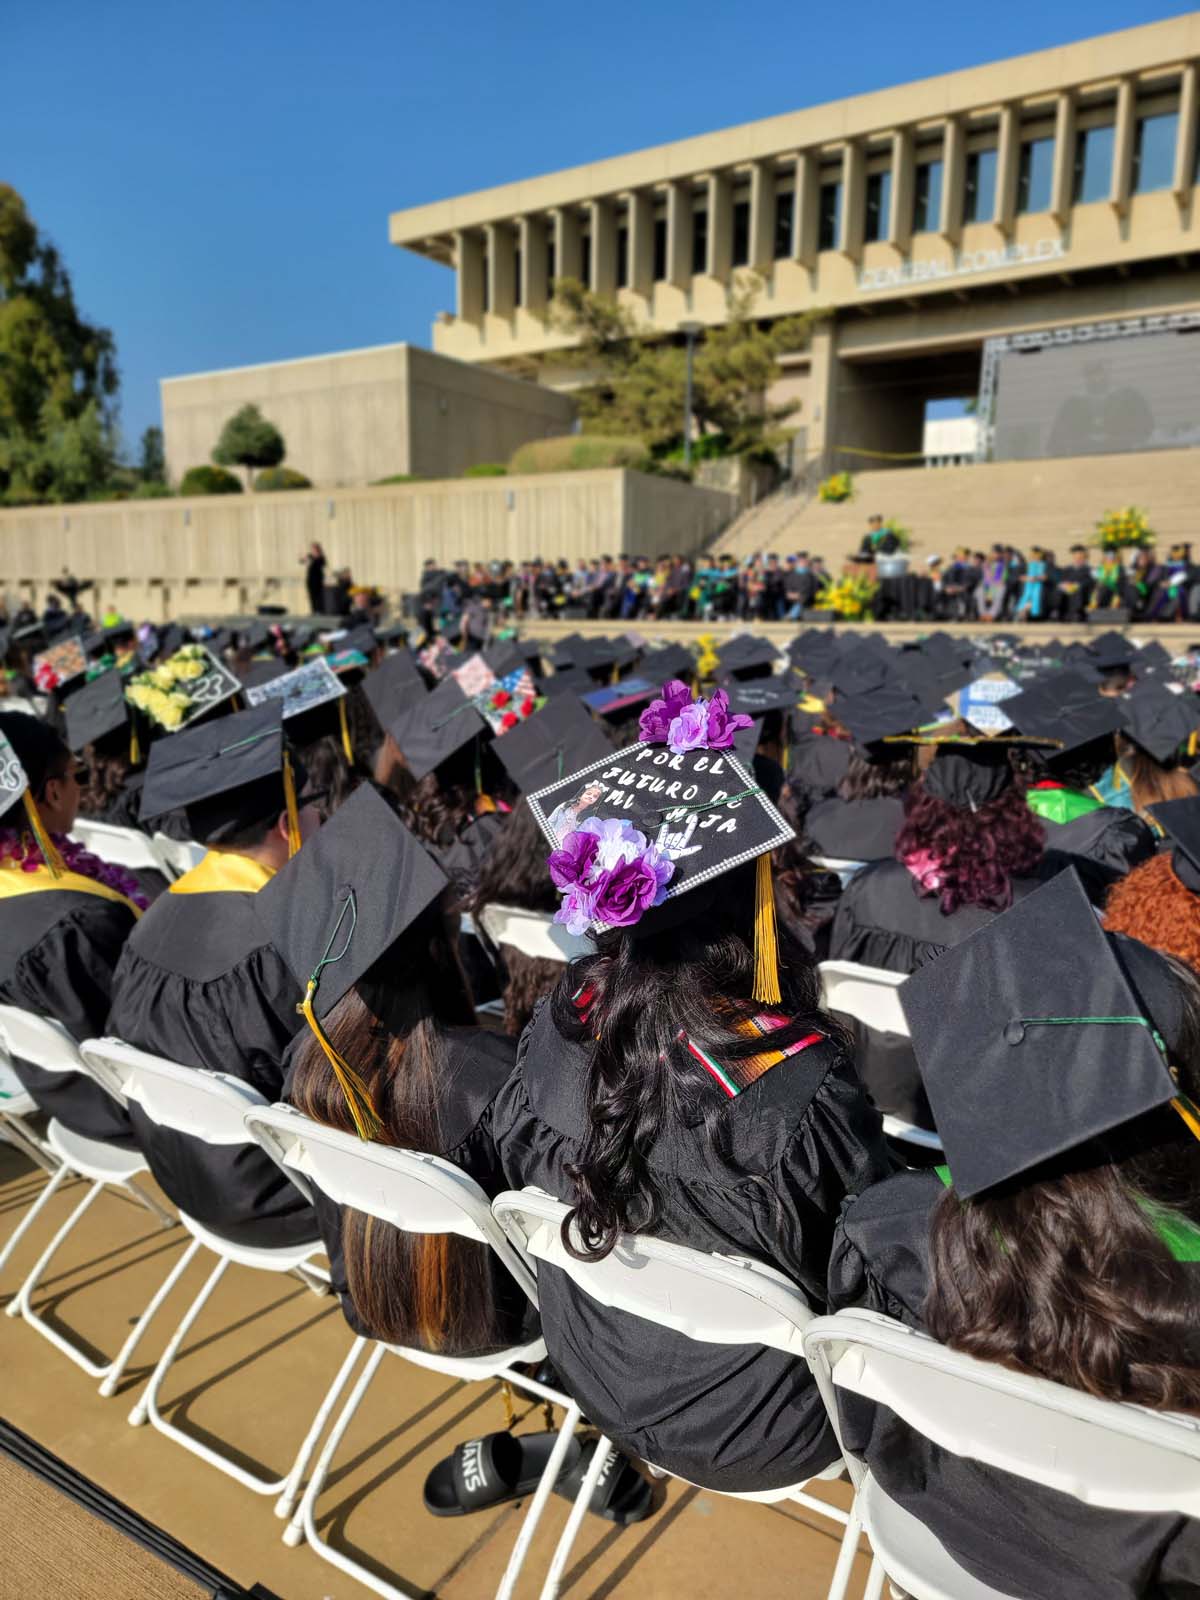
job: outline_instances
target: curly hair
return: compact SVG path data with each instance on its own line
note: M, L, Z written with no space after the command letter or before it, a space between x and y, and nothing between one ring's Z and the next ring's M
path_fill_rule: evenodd
M1108 932L1124 934L1176 959L1200 973L1200 898L1185 887L1174 872L1170 853L1164 851L1141 864L1113 886L1106 904L1105 927Z
M853 748L847 770L837 784L837 797L847 801L885 797L902 797L908 790L914 779L912 750L907 748L898 756L872 762Z
M397 809L406 825L422 842L437 847L448 846L463 832L476 815L476 794L465 783L445 781L436 770L418 780L414 777L392 735L387 733L375 755L372 774L375 784L396 802Z
M974 812L952 806L928 792L923 781L916 785L905 801L906 816L895 843L895 857L902 862L917 854L927 855L937 864L938 887L924 892L938 894L941 913L948 916L967 904L994 911L1006 910L1012 901L1012 880L1032 873L1042 856L1046 837L1040 821L1030 810L1020 787L1013 785Z
M123 792L132 770L127 754L118 755L102 752L96 744L89 743L81 753L81 758L86 767L87 778L80 788L79 813L82 817L103 818Z

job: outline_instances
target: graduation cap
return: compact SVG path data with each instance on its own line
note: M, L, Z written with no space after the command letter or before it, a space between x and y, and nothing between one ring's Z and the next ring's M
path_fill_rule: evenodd
M800 788L811 799L833 797L849 767L853 748L850 741L825 734L805 733L793 741L790 748L789 782L793 788Z
M924 1084L959 1198L969 1199L1177 1098L1166 1054L1178 1041L1184 1010L1178 984L1166 963L1146 946L1104 933L1076 872L1068 869L910 977L899 992ZM1193 1114L1185 1101L1179 1103L1186 1120Z
M660 693L661 686L639 676L629 678L612 685L595 688L578 696L583 704L596 714L609 719L619 719L645 704Z
M114 645L123 640L133 640L137 632L133 623L121 617L116 623L105 626L102 631L105 642L109 645Z
M409 702L423 700L428 691L414 660L407 650L401 649L390 655L363 680L363 693L381 726L385 728L398 717Z
M1156 804L1147 808L1149 815L1172 845L1172 867L1178 880L1191 892L1200 894L1200 795Z
M176 653L189 642L189 638L183 627L173 622L166 625L158 634L157 659L166 660Z
M482 660L497 678L502 678L512 672L520 670L526 663L526 657L513 641L506 641L486 647L482 653Z
M239 630L238 641L240 648L251 652L265 648L270 642L270 633L266 623L256 620Z
M1170 666L1173 659L1170 652L1156 639L1140 647L1136 655L1135 664L1139 672Z
M1087 648L1092 664L1101 671L1119 669L1131 665L1137 653L1136 648L1128 638L1114 630L1109 630L1088 643Z
M1067 758L1115 732L1122 724L1122 713L1116 699L1100 697L1090 685L1076 673L1063 673L1037 682L1004 702L1004 713L1021 734L1057 747L1044 751L1044 758L1050 762Z
M290 670L286 662L274 657L274 659L252 661L240 675L243 686L248 689L262 687L288 674Z
M259 706L272 702L279 702L288 738L294 746L303 748L324 737L339 737L347 763L353 764L354 756L346 714L347 693L344 683L331 669L326 658L318 657L289 670L267 672L260 681L252 682L248 673L245 697L248 706ZM276 662L260 664L274 669Z
M344 633L341 637L331 643L331 652L340 655L350 652L356 652L369 659L378 648L379 640L373 628L367 624L360 624Z
M577 659L577 652L588 643L582 635L576 632L568 635L559 641L553 648L550 655L550 661L557 671L582 664Z
M332 1045L320 1024L348 991L364 977L447 886L450 880L383 798L370 785L363 785L341 806L302 851L256 894L253 909L264 931L302 989L301 1014L317 1038L340 1084L360 1136L368 1140L381 1130L381 1122L366 1084L354 1067Z
M832 707L832 714L840 725L846 729L861 754L889 754L880 748L884 740L909 734L922 724L922 708L920 702L905 688L896 684L884 684L871 692L852 696L838 696Z
M1193 736L1200 730L1200 707L1193 696L1185 693L1177 694L1160 684L1143 683L1117 703L1124 719L1124 731L1127 737L1159 763L1165 763L1178 753L1183 746L1189 746L1188 755L1196 755Z
M414 697L387 725L414 778L420 780L488 730L484 719L452 679L444 679L420 701Z
M984 737L974 740L946 740L939 744L932 761L921 775L925 791L957 810L975 811L997 799L1012 785L1013 777L1008 755L1012 743Z
M124 683L121 673L114 668L106 671L67 698L64 705L67 745L76 754L89 744L94 744L119 731L125 735L129 729L130 711L125 699Z
M719 676L724 677L730 675L738 679L754 675L761 675L772 670L779 658L779 653L775 646L765 637L744 634L733 637L717 650Z
M839 698L861 696L888 682L890 677L888 663L874 652L861 652L844 656L834 663L830 675L831 682Z
M580 667L571 666L561 671L536 679L537 692L548 699L554 699L564 695L578 696L589 692L594 686L593 681L588 673Z
M141 803L141 820L151 820L179 808L185 809L192 836L205 844L221 844L257 822L286 810L289 821L289 849L293 855L301 846L295 795L305 776L291 756L284 739L280 703L276 700L189 729L151 745Z
M762 717L773 711L789 712L806 696L806 687L801 677L790 669L781 674L742 682L736 681L730 684L727 693L729 709L731 713Z
M644 654L639 662L638 675L651 681L661 684L674 679L692 680L696 671L696 658L684 645L672 644Z
M611 754L612 746L600 727L575 696L563 696L552 701L496 742L495 753L517 788L527 794L561 778L564 773L582 768Z

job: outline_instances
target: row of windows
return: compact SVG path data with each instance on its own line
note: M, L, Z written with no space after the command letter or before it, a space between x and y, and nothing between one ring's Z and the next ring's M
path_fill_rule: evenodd
M1142 116L1136 120L1130 184L1134 193L1147 193L1172 187L1179 115L1173 111ZM1116 131L1110 122L1082 130L1076 135L1073 170L1073 203L1084 204L1107 200L1111 192ZM1047 212L1051 207L1055 142L1052 136L1023 139L1018 156L1016 207L1018 214ZM993 147L967 153L964 172L963 219L967 223L991 221L995 213L999 152ZM914 171L911 229L914 233L937 232L941 215L944 169L941 159L918 159ZM865 186L864 240L869 243L886 240L890 224L893 179L891 169L868 174ZM818 250L838 250L843 236L842 182L833 179L820 185L818 212ZM735 197L732 209L731 266L751 266L751 216L749 199ZM776 195L773 237L774 258L791 257L794 232L794 194L789 190ZM708 267L708 209L702 205L693 211L691 273L700 276ZM667 219L661 215L654 220L653 278L664 282L669 271ZM629 227L623 221L616 229L616 287L629 286ZM592 241L589 231L581 234L583 282L590 282ZM553 241L548 243L548 280L558 275ZM518 249L516 261L516 304L521 304L521 263ZM489 309L486 271L484 275L484 311ZM1193 179L1200 182L1200 150Z

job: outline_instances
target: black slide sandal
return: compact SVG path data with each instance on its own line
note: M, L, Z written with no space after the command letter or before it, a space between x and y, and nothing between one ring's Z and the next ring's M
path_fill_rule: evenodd
M426 1478L423 1497L426 1510L434 1516L447 1517L466 1515L530 1495L536 1490L559 1435L549 1432L520 1436L502 1430L458 1445L452 1454L435 1465ZM564 1458L563 1473L571 1472L578 1467L582 1452L578 1439L571 1438Z
M652 1510L653 1487L637 1470L625 1455L614 1448L594 1489L588 1507L589 1512L621 1526L627 1526L646 1518ZM594 1455L597 1441L591 1440L584 1445L577 1464L558 1478L554 1492L570 1501L575 1499Z

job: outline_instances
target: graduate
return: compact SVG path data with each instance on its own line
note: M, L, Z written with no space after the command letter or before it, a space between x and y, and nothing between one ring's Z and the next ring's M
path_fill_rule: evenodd
M831 716L849 736L849 758L832 797L815 800L804 816L804 832L810 851L821 856L860 863L890 859L904 818L904 799L915 778L911 746L884 742L891 736L910 732L921 721L921 706L903 686L885 682L869 691L851 695L839 694L831 708Z
M694 702L687 685L672 682L641 716L642 741L549 784L529 797L561 899L558 921L569 931L594 937L596 953L571 962L550 999L540 1004L521 1040L515 1071L497 1100L493 1123L508 1186L536 1185L572 1207L571 1247L587 1260L603 1260L623 1231L644 1231L701 1249L749 1254L786 1272L821 1309L832 1229L840 1205L890 1169L877 1115L868 1105L832 1020L820 1012L816 970L775 919L768 856L792 831L731 750L736 729L722 693ZM777 1351L701 1344L603 1306L545 1265L538 1274L543 1336L564 1385L595 1424L624 1449L703 1486L747 1492L793 1483L833 1462L837 1449L805 1363ZM594 783L605 791L588 817L556 834L549 823L563 800Z
M0 1001L60 1022L78 1043L103 1034L119 955L147 904L131 874L101 860L67 837L76 819L80 788L76 761L57 735L35 717L19 712L0 713ZM126 1113L95 1081L82 1074L48 1072L15 1058L14 1072L41 1110L78 1135L130 1143L132 1130Z
M1150 806L1148 817L1165 838L1167 846L1134 869L1110 889L1105 910L1105 928L1112 932L1124 934L1182 962L1200 974L1200 797L1195 796Z
M901 1320L957 1350L1108 1399L1200 1414L1200 1143L1195 1098L1200 1092L1200 989L1193 974L1133 941L1105 935L1075 873L1065 872L910 979L899 993L946 1154L943 1167L897 1175L847 1205L829 1271L833 1307L862 1306ZM864 1454L882 1490L932 1531L959 1565L1000 1592L1030 1600L1117 1600L1200 1595L1200 1524L1185 1518L1101 1509L942 1449L902 1424L887 1407L853 1397L840 1414L847 1446Z
M209 847L202 860L153 905L124 949L116 972L107 1031L129 1044L184 1066L223 1072L247 1082L272 1102L281 1096L286 1047L304 1022L297 1010L303 991L268 940L255 914L256 896L317 828L316 796L304 794L305 776L285 745L278 701L173 734L151 748L142 812L148 818L183 807L193 839ZM313 1237L312 1211L265 1153L248 1147L217 1147L157 1125L135 1106L131 1112L141 1146L158 1184L181 1209L234 1242L267 1246L302 1242Z

